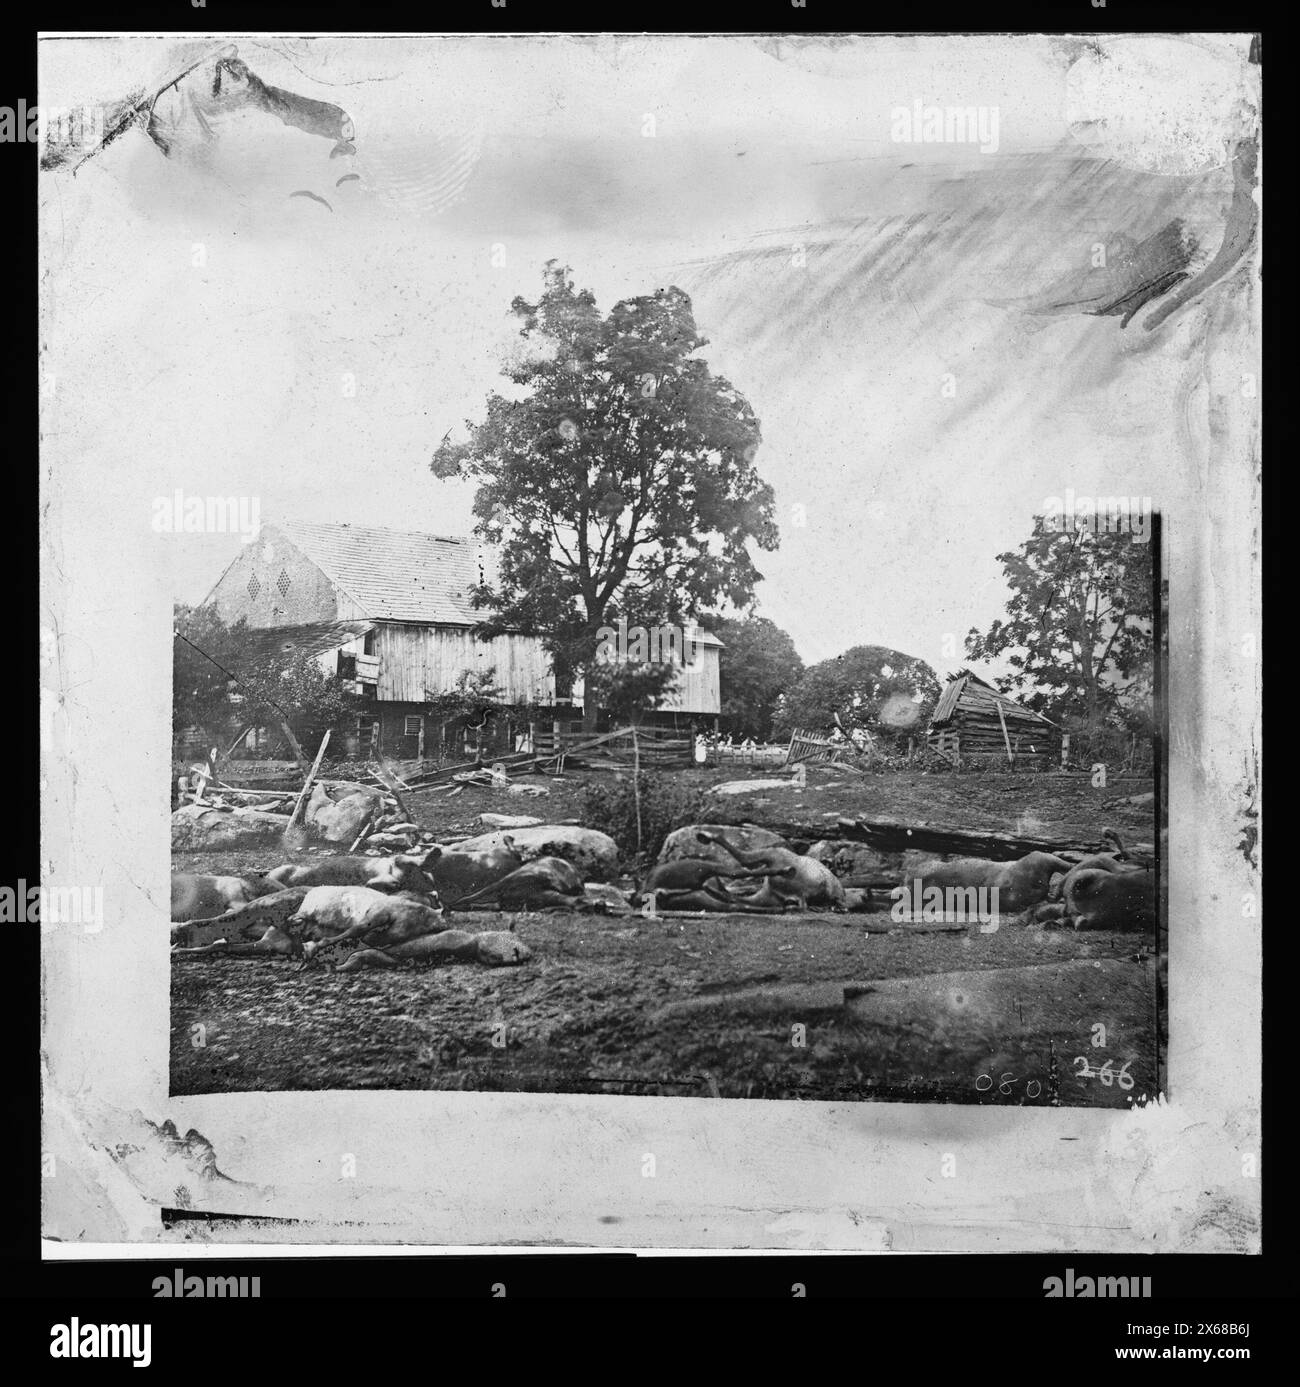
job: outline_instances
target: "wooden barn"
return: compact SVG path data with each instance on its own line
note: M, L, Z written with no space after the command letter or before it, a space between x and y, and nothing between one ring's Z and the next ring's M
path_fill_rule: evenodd
M644 726L682 730L707 726L716 729L721 708L720 685L720 653L724 646L723 642L710 632L692 624L684 630L680 654L675 648L670 655L668 642L648 658L669 660L677 666L677 677L666 693L660 708L645 715ZM583 679L579 676L573 684L573 703L581 709L585 694ZM598 724L604 731L609 724L608 716L602 711Z
M369 705L358 721L354 744L368 743L375 724L383 753L403 761L434 754L443 729L427 725L427 698L452 689L463 671L491 670L507 704L519 713L496 732L511 737L550 725L554 732L581 717L581 680L570 699L558 700L550 657L537 637L510 632L483 642L474 632L489 614L472 606L472 589L483 580L483 556L475 540L337 523L268 523L229 566L202 603L230 624L242 619L258 632L248 656L297 651L314 657L326 673L343 676ZM670 726L715 719L720 711L719 640L698 630L692 652L664 709L652 720Z
M512 708L552 708L556 700L549 656L538 638L509 632L483 642L473 632L487 614L472 605L471 593L482 577L478 547L471 539L342 524L288 522L265 526L230 565L203 602L230 624L242 618L263 631L250 653L297 650L314 656L327 673L342 675L374 709L360 716L357 733L366 742L376 722L382 751L401 760L425 755L427 697L453 688L462 671L490 670Z
M1012 761L1024 758L1059 760L1062 740L1061 728L1043 716L1026 708L967 670L961 670L950 678L937 704L927 733L927 745L954 761L997 756Z

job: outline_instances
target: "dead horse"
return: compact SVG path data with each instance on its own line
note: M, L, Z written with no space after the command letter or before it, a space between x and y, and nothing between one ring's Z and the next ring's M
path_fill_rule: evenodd
M479 900L494 898L502 910L513 911L546 908L581 910L594 908L583 896L583 877L572 864L558 857L544 856L523 865L503 878L449 904L444 904L444 913L449 914Z
M777 871L751 870L729 870L711 859L681 858L652 866L630 903L637 905L647 900L655 901L654 908L721 913L740 911L748 913L781 913L781 907L761 904L748 906L744 898L731 895L724 887L725 880L742 879L762 879L767 883L772 876L787 877L793 875L793 867Z

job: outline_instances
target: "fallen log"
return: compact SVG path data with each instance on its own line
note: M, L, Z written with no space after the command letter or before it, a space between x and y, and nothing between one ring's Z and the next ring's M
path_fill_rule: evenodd
M1111 845L1099 835L1094 838L1035 836L991 830L971 830L922 822L913 824L891 819L866 820L840 817L832 831L829 824L768 821L761 825L788 839L815 841L831 837L868 844L880 851L891 852L917 850L941 854L975 857L998 861L1012 861L1036 851L1058 854L1075 853L1082 855L1112 851ZM1132 853L1150 855L1155 851L1151 844L1135 843L1130 846Z

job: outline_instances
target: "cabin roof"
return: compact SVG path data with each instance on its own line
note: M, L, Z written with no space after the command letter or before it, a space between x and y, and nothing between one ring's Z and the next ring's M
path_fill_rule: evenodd
M277 528L373 619L440 625L475 626L489 618L488 610L473 607L471 590L481 582L477 545L473 539L340 523L294 522L282 522Z
M996 715L997 706L1001 705L1004 717L1011 721L1030 722L1053 728L1057 725L1042 715L1021 705L968 670L964 669L949 677L949 681L942 693L931 719L931 727L948 724L958 712L987 713Z

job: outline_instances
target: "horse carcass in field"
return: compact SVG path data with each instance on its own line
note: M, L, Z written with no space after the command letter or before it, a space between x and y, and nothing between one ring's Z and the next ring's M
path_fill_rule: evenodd
M570 862L554 857L542 857L525 864L501 879L457 901L454 908L459 909L482 900L491 899L501 908L508 911L555 908L581 910L594 908L585 896L582 876Z
M613 838L596 830L568 825L542 825L536 827L513 829L506 833L484 834L457 845L456 853L474 853L508 847L526 863L542 857L559 857L571 863L586 881L612 881L618 876L618 850Z
M171 921L179 922L211 917L222 913L234 906L244 904L276 890L276 885L259 878L183 873L173 873L171 879Z
M664 863L683 858L712 860L722 867L733 870L736 865L734 857L716 842L701 842L700 834L720 835L725 834L729 845L743 852L753 852L766 848L783 848L787 846L783 838L773 831L752 825L693 824L667 834L656 861Z
M490 846L474 849L464 844L449 848L436 845L427 850L421 859L423 871L434 883L440 895L448 905L454 905L459 899L501 880L523 865L525 858L516 850L510 834L491 835L498 840Z
M1061 919L1072 924L1077 929L1154 930L1158 922L1157 877L1150 869L1134 868L1113 872L1095 868L1071 871L1064 881Z
M719 846L743 867L761 872L770 878L756 893L742 898L749 906L770 905L781 908L791 903L800 909L823 907L839 910L845 909L845 891L838 878L825 866L784 846L768 846L749 851L735 847L730 840L730 829L722 833L696 830L700 842Z
M434 934L424 935L403 943L377 948L340 937L313 946L313 961L334 966L337 972L348 973L367 968L389 968L424 965L429 966L454 963L473 963L491 967L519 965L532 958L532 952L513 932L495 931L476 934L458 930L447 930Z
M316 886L308 891L297 911L288 922L289 931L301 940L318 942L333 938L362 941L373 948L402 943L425 934L440 932L448 927L435 897L418 897L413 894L392 895L361 886Z
M1035 910L1035 920L1041 923L1050 920L1072 924L1075 929L1154 930L1158 923L1158 885L1156 873L1149 866L1130 860L1117 833L1108 828L1103 835L1115 845L1114 852L1092 855L1071 866L1062 878L1054 879L1046 902Z
M301 947L289 932L288 922L296 913L310 888L304 886L271 893L245 904L236 906L216 916L172 925L171 942L176 952L182 955L189 954L222 953L235 955L296 954Z
M944 892L974 890L991 893L983 899L996 902L998 914L1017 914L1046 899L1053 876L1069 871L1070 863L1052 854L1034 851L1015 861L1001 862L975 858L962 858L932 864L905 876L903 886L905 901L913 899L918 893L935 887Z
M781 906L756 903L751 898L733 896L726 889L726 881L759 879L769 883L772 876L793 877L795 869L791 866L775 873L769 870L740 868L734 862L727 866L710 858L677 857L670 861L656 863L646 874L632 900L633 905L653 899L656 908L664 909L724 913L735 910L757 910L764 913L779 910Z
M434 891L434 882L423 872L421 855L397 854L389 857L375 857L339 855L304 864L286 864L275 868L265 875L265 880L280 889L296 886L367 886L374 890L394 892L402 890L429 893Z

